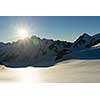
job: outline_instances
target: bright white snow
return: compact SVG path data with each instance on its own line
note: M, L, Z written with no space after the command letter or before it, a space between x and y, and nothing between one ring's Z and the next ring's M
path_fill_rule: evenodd
M67 60L62 62L54 66L49 68L32 68L34 67L26 68L9 68L1 69L0 72L0 82L6 82L4 81L13 82L32 82L30 83L35 82L49 82L53 83L58 82L100 82L100 60L71 60Z

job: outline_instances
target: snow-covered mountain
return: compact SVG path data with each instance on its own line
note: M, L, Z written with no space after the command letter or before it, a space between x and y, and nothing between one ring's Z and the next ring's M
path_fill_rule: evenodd
M74 42L72 47L77 48L83 48L87 46L91 41L91 38L93 38L89 35L85 33L83 34Z
M73 43L64 41L56 40L56 41L48 39L40 39L39 37L33 36L24 40L19 40L15 42L9 43L0 43L0 64L4 64L4 65L13 67L34 66L50 66L60 61L64 58L65 59L76 59L74 58L82 59L82 58L86 59L86 57L93 56L91 55L96 56L91 58L96 58L100 50L99 46L98 45L98 49L96 45L100 43L100 33L95 35L91 36L85 33L84 33L75 41ZM92 52L91 53L91 54L88 53Z
M90 47L99 43L100 43L100 33L99 33L95 35L91 36L85 33L83 34L74 42L72 47L77 48L83 48Z
M7 65L8 66L19 66L36 64L44 61L48 60L47 62L51 60L54 60L57 54L61 52L67 52L66 48L68 48L72 45L71 44L70 42L60 41L58 40L56 41L48 39L40 39L39 37L33 36L29 38L27 38L24 40L19 40L15 42L9 43L6 44L1 42L0 45L0 63L3 64Z

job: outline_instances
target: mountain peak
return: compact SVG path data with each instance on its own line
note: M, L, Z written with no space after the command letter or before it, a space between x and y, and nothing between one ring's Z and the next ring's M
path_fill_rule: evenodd
M87 37L85 38L90 37L92 37L86 33L84 33L79 37L85 37L83 38Z
M86 33L84 33L74 42L73 47L80 47L78 48L83 47L88 43L88 41L92 40L91 39L91 36Z

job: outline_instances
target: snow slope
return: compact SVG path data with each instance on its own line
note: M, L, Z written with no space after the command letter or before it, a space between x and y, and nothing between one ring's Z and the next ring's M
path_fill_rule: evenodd
M4 81L13 82L32 82L30 83L36 82L37 84L37 82L41 83L39 82L56 83L73 83L77 82L82 83L80 82L85 83L95 83L100 82L100 60L67 60L63 61L57 64L52 67L46 68L36 68L32 67L24 68L18 69L20 68L7 68L3 70L1 68L0 73L0 82L6 82Z
M43 70L41 70L41 75L43 79L43 82L59 82L57 83L62 82L60 83L66 82L64 83L68 82L72 82L70 83L75 82L73 83L77 82L81 83L79 82L100 82L100 60L71 60L67 61L68 60L64 61L56 65L49 69Z

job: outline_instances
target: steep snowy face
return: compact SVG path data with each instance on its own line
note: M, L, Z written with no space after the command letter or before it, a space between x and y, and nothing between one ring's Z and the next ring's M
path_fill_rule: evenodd
M72 48L79 48L83 49L84 48L88 48L97 44L100 43L100 33L99 33L95 35L91 36L85 33L82 35L73 43Z
M89 35L85 33L79 37L73 44L72 47L75 48L83 48L87 46L85 45L88 45L91 41L92 37Z
M0 48L5 46L6 44L2 42L0 42Z
M93 35L93 38L97 39L95 40L100 40L100 33Z
M100 33L97 34L92 36L91 42L86 46L89 47L90 47L95 45L99 43L100 43Z
M61 59L64 55L69 54L72 52L69 48L73 45L72 44L71 42L61 41L58 40L56 41L51 45L50 45L48 49L51 51L49 52L53 52L55 56L55 60Z

